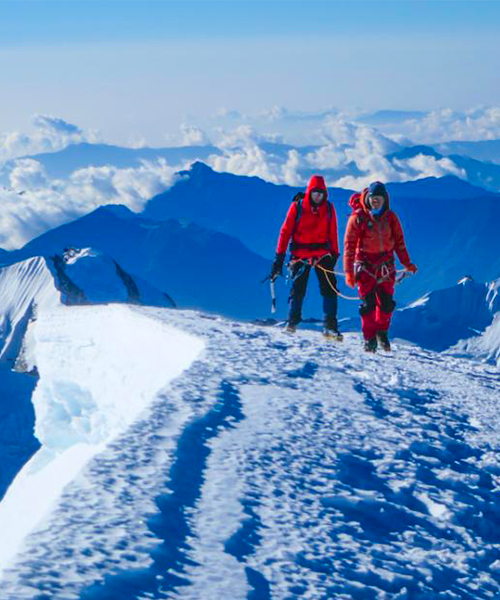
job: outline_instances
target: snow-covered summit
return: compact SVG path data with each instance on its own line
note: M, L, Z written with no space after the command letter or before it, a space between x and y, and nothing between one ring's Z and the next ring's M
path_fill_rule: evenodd
M110 257L89 248L81 249L68 248L63 255L55 255L50 258L38 256L4 267L0 269L0 363L7 361L14 362L19 353L27 323L36 311L53 308L62 304L90 304L114 302L125 302L163 307L175 306L173 300L166 294L161 292L140 278L132 276L126 272Z
M487 286L486 302L489 309L493 316L491 324L479 335L466 340L460 340L452 350L457 353L461 353L474 356L480 359L496 362L497 366L500 366L500 278Z
M117 262L107 255L91 248L78 249L70 247L65 250L62 256L56 256L52 259L56 268L60 283L65 286L68 291L68 303L90 303L123 302L138 303L153 306L175 307L175 302L165 293L161 292L140 277L129 275Z

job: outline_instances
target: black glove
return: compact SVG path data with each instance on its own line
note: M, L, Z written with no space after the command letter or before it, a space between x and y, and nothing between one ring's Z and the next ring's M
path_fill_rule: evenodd
M277 253L273 262L270 275L270 278L273 282L277 277L279 275L283 275L283 267L285 258L285 254Z

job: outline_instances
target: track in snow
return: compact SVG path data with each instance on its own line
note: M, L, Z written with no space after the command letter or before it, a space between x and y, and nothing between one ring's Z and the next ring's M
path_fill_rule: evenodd
M275 329L200 317L194 313L138 309L142 313L165 321L208 339L208 350L157 399L148 418L138 422L94 460L66 490L52 516L31 540L0 586L0 599L41 600L161 598L251 600L327 599L492 599L500 596L500 464L497 457L500 427L497 405L500 389L497 369L399 344L394 354L365 356L356 337L349 336L343 345L324 343L315 332L300 332L293 338Z

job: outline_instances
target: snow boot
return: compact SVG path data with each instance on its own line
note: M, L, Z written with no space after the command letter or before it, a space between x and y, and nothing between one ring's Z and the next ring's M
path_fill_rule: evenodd
M365 339L364 348L365 352L375 353L377 349L377 339L376 337L368 339Z
M285 328L285 332L292 334L296 332L297 327L296 325L288 322Z
M343 336L338 330L338 326L337 319L335 314L328 313L328 303L332 302L332 298L326 296L324 299L325 308L325 312L323 332L323 336L328 339L340 342L343 341ZM335 310L336 312L336 298L334 298Z
M325 327L323 330L323 335L326 339L341 342L343 341L343 335L336 329Z
M391 345L389 340L387 331L382 330L377 332L376 337L378 343L384 351L388 352L391 351Z

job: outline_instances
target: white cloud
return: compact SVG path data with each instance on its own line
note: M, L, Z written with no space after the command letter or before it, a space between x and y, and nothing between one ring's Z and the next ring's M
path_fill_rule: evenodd
M307 154L306 159L310 166L320 169L340 169L346 165L347 161L345 150L332 143L327 143L326 145L322 146L315 151Z
M67 122L62 119L45 115L36 115L32 120L35 127L44 132L48 136L56 134L63 135L71 137L75 136L81 139L83 136L83 131L77 126Z
M217 146L222 149L230 149L235 148L235 149L258 145L259 142L264 140L265 138L252 127L248 125L243 124L228 132L223 129L219 129L220 138L217 142Z
M48 183L44 167L41 163L31 159L16 159L14 168L9 172L9 179L11 187L15 190L19 191L34 190L46 187Z
M442 177L446 175L453 175L467 180L466 172L460 168L451 160L447 158L437 159L432 156L420 154L410 159L402 160L395 160L391 163L382 157L374 157L364 165L367 167L366 173L360 176L344 176L335 181L334 185L345 188L352 189L362 189L374 181L381 181L385 183L392 182L399 182L412 181L428 177Z
M383 131L387 131L410 138L415 143L429 144L448 141L474 141L500 139L500 107L476 107L460 111L446 108L430 111L422 119L411 119L399 125L392 125L387 128L382 126L379 128Z
M465 170L459 167L450 159L446 158L438 159L432 156L420 154L412 158L404 160L394 160L394 163L407 177L412 170L415 176L410 179L417 179L425 177L442 177L448 175L453 175L463 179L467 179L467 175Z
M216 115L214 115L218 118L224 118L239 119L243 118L243 114L240 112L241 111L228 109L224 107L220 107L216 112Z
M398 176L397 171L385 155L398 150L400 146L391 139L383 135L374 128L345 121L343 118L330 118L325 123L321 131L323 137L327 142L314 152L309 153L306 158L309 165L322 169L344 170L354 164L357 171L366 172L368 177L387 181Z
M195 126L186 124L181 124L182 140L182 146L196 146L209 145L210 141L208 137L205 132L201 129Z
M215 170L230 172L238 175L257 176L272 183L298 186L305 184L311 169L339 171L339 177L333 181L335 185L352 189L362 188L375 180L386 182L403 182L432 176L439 177L450 174L466 179L466 173L449 158L437 159L431 156L420 155L406 160L389 160L387 156L400 150L401 146L394 140L370 126L345 121L343 117L330 117L321 130L322 137L326 142L304 156L296 150L289 151L284 155L266 153L262 146L262 142L267 141L267 136L260 135L253 126L241 125L228 132L223 132L223 137L218 146L224 150L224 156L211 156L208 162Z
M299 185L304 182L298 171L303 161L296 150L287 151L285 158L265 152L259 145L259 138L249 126L242 126L225 137L219 145L224 151L224 156L211 155L207 162L215 170L221 172L228 172L239 175L256 176L276 184Z
M79 217L103 205L113 203L125 205L133 211L140 211L150 198L172 186L176 178L176 171L189 165L169 166L163 158L155 162L143 162L139 168L119 169L115 167L91 167L74 172L68 180L47 180L41 164L31 160L19 160L11 174L12 190L0 190L2 209L0 215L0 247L11 249L24 245L27 241L49 229Z
M328 143L341 146L346 145L351 145L355 143L357 136L357 131L360 126L354 123L349 122L341 118L329 117L324 123L320 132L322 136Z
M269 162L266 153L256 145L249 145L238 149L233 149L229 151L223 156L213 155L209 157L208 164L215 170L221 172L228 172L239 175L253 176L257 176L267 181L275 183L279 183L279 178L273 167Z
M8 160L17 157L45 152L51 152L59 150L71 144L83 142L99 142L99 135L94 132L85 132L78 127L59 118L43 115L35 115L32 120L34 132L29 135L24 133L14 132L0 134L0 160Z

